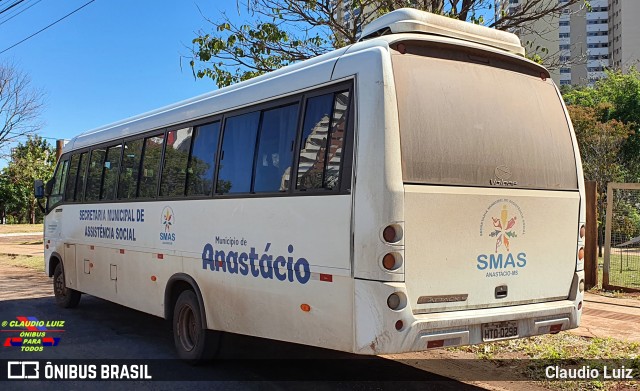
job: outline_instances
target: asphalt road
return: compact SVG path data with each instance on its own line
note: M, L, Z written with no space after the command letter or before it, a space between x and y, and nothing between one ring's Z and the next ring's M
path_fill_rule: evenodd
M0 322L16 320L20 317L34 317L42 321L64 321L63 332L48 332L46 336L59 338L58 346L45 346L42 352L23 352L18 346L0 346L0 360L25 360L68 359L67 363L96 363L114 363L110 360L136 359L138 364L149 362L151 375L157 380L115 381L33 381L15 380L0 382L0 389L7 390L37 389L42 390L75 389L86 387L104 389L163 389L172 390L209 388L222 389L310 389L314 390L335 389L381 390L390 389L430 389L475 390L479 388L442 377L399 362L377 357L363 359L359 356L327 350L225 333L222 340L218 360L196 367L174 360L173 340L170 327L164 320L84 294L79 307L71 310L59 308L52 297L49 279L30 270L0 265ZM9 337L18 337L16 332L1 332L2 341ZM6 378L6 368L0 368L1 379Z

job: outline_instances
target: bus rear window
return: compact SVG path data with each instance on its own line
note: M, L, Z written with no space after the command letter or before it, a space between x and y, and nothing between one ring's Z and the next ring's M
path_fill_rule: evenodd
M408 46L407 54L392 54L397 95L404 182L420 184L438 184L472 186L503 186L540 189L578 189L575 158L569 126L553 83L528 69L488 55L480 57L473 53L435 48L419 48Z

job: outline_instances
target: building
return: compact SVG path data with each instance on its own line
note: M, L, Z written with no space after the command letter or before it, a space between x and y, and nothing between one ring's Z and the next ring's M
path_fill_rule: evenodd
M638 64L640 57L640 23L637 21L640 16L640 1L636 0L608 0L609 10L609 58L612 68L625 70L634 65Z
M560 15L550 15L535 21L514 32L519 35L529 54L536 53L542 57L546 66L550 69L554 81L560 85L572 85L589 84L605 76L604 69L609 67L608 0L590 0L591 9L587 9L582 3L575 4L569 7ZM527 0L509 0L508 12L512 13L517 11ZM564 3L568 0L546 0L547 5L552 2Z
M514 32L519 35L529 54L536 53L540 55L552 72L553 80L560 85L579 85L590 84L605 76L604 69L627 69L638 62L640 58L640 24L636 23L640 16L640 0L590 0L590 9L579 3L571 6L561 15L552 15L533 22ZM500 6L512 13L517 11L526 0L503 0ZM561 3L569 0L545 0L549 3L557 1Z

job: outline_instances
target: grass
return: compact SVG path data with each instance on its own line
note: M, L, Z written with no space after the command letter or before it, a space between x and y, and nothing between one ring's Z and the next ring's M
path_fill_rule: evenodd
M11 233L26 233L43 232L43 224L0 224L0 234Z
M588 365L592 368L598 368L602 374L603 362L598 360L623 360L619 363L627 368L634 368L634 378L638 379L640 367L640 343L622 341L610 338L589 338L563 332L555 335L545 335L456 348L450 349L474 353L477 358L486 360L519 359L515 361L515 370L546 388L573 390L602 390L637 389L637 383L633 382L603 381L597 380L561 381L550 381L545 378L545 367L552 365L558 365L564 367L571 363L578 366Z
M18 244L23 245L41 245L43 244L43 240L41 239L37 240L34 240L21 242Z
M43 273L45 269L44 265L43 257L35 257L23 255L14 255L0 254L0 264L5 264L32 269Z
M611 285L618 286L624 286L636 289L640 289L640 256L627 255L627 254L612 253L611 257L609 277ZM620 298L640 299L640 295L626 292L603 290L602 286L603 280L603 273L604 257L598 257L598 268L597 272L598 276L597 286L589 290L589 292L609 297Z
M640 255L637 251L631 252L620 251L619 249L613 249L610 257L609 278L609 282L611 285L631 288L640 289Z

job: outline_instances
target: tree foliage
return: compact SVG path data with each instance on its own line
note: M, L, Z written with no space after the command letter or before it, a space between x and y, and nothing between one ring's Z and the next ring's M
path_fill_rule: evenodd
M245 18L245 22L235 23L224 13L217 19L204 18L211 24L212 31L200 31L194 40L190 65L196 77L203 78L212 78L219 88L272 71L295 62L311 58L356 42L363 26L381 15L403 7L410 7L504 30L510 30L521 27L532 21L549 16L558 16L566 9L585 0L569 0L565 2L542 0L523 0L521 6L511 12L506 12L506 8L495 9L496 1L491 0L278 0L245 0L236 4L238 13ZM350 13L349 22L343 23L343 12ZM496 15L489 19L484 15Z
M38 119L43 103L43 93L32 87L29 77L12 66L8 64L0 64L0 150L10 142L21 139L26 135L31 134L37 130L39 126Z
M26 142L12 149L10 163L0 172L0 215L15 223L34 223L42 221L42 217L33 194L33 185L35 179L47 179L52 177L55 165L55 148L39 136L28 136Z
M607 109L602 114L602 120L615 119L629 126L633 131L622 146L621 159L627 169L627 175L625 180L635 182L640 181L640 126L640 73L637 69L632 67L626 74L621 71L606 71L606 78L597 81L593 87L584 87L571 89L564 93L565 102L570 105L577 105L593 108L604 105Z
M607 71L606 77L596 82L594 86L565 89L563 96L567 104L574 127L580 150L585 180L597 181L597 206L599 230L599 242L602 246L604 234L604 223L607 186L609 182L640 182L640 134L637 129L640 122L640 72L633 68L627 73ZM632 235L637 228L625 230L628 235Z

